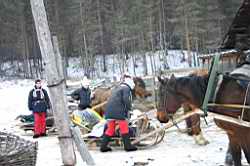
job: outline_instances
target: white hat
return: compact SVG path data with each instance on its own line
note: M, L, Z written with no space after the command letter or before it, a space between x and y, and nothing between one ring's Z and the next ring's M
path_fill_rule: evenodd
M85 76L84 77L81 82L81 85L86 88L88 88L90 84L91 81Z
M135 85L135 84L132 78L128 77L125 77L124 79L124 83L128 85L131 89L134 89Z
M125 72L123 75L124 78L129 77L131 78L132 77L129 72Z

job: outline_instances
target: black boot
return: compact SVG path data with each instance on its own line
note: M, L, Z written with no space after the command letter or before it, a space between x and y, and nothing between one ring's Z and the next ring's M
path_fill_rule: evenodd
M37 138L41 135L36 134L35 135L34 133L33 138Z
M131 144L131 143L129 134L124 134L123 136L122 134L122 138L124 145L125 152L126 151L136 151L137 149L138 148Z
M39 135L42 137L48 136L47 135L48 134L46 132Z
M112 151L112 150L109 146L108 148L108 143L109 143L111 138L108 136L104 134L103 137L102 142L101 140L101 145L100 150L101 152L105 152Z

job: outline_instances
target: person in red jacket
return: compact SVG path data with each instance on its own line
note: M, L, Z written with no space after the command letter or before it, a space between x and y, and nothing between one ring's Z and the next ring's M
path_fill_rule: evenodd
M109 141L110 142L111 138L115 133L115 129L116 125L120 125L119 126L120 133L123 141L125 151L134 151L138 149L135 146L131 144L129 132L128 120L129 116L129 111L131 111L132 103L132 89L133 91L135 85L132 78L127 75L123 78L123 82L112 92L112 94L107 103L105 112L104 113L105 118L107 121L107 128L104 133L101 144L100 151L103 152L107 152L113 150L109 147L108 146Z
M48 108L49 110L51 105L50 100L48 94L46 90L42 88L41 81L42 80L38 79L36 80L35 81L35 85L33 89L29 92L28 102L28 106L29 110L33 112L34 118L34 134L33 138L37 138L41 136L46 136L46 115Z

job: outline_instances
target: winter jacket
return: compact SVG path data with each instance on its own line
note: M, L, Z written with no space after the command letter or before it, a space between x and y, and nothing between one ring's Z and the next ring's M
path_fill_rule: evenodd
M90 107L91 101L91 91L88 87L87 89L83 87L81 88L80 88L74 91L71 95L72 98L76 100L80 100L80 102L78 106L80 107L78 108L82 110L87 108Z
M48 108L49 110L51 105L50 100L48 94L46 90L42 88L35 88L33 89L29 92L28 102L28 106L29 110L31 110L33 112L46 112Z
M105 119L109 119L124 120L129 118L128 114L131 109L132 105L132 92L131 88L127 85L125 84L121 84L120 86L113 91L111 96L108 101L104 115L105 115Z

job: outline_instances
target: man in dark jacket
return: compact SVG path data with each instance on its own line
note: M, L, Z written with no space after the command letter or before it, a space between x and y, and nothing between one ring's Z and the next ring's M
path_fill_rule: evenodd
M90 108L91 100L91 90L89 89L90 81L87 77L84 77L82 81L81 82L82 87L74 91L71 95L72 98L76 100L80 100L80 102L78 106L79 110L83 110L87 108Z
M129 117L129 111L131 110L132 102L132 89L133 89L135 85L132 78L130 77L125 77L123 81L118 88L117 88L113 91L111 96L108 101L104 115L105 115L105 119L107 119L107 128L103 136L100 151L103 152L111 151L112 150L108 145L109 142L112 136L114 136L115 132L115 127L117 123L119 126L120 134L121 134L124 145L124 149L127 151L133 151L137 150L137 148L131 144L129 133L129 129L127 120Z
M33 138L37 138L40 136L46 136L46 115L47 109L50 109L50 104L51 106L50 100L48 94L46 90L42 88L40 79L36 79L38 80L35 80L35 85L33 89L29 92L28 103L28 108L33 112L34 118L34 134Z

